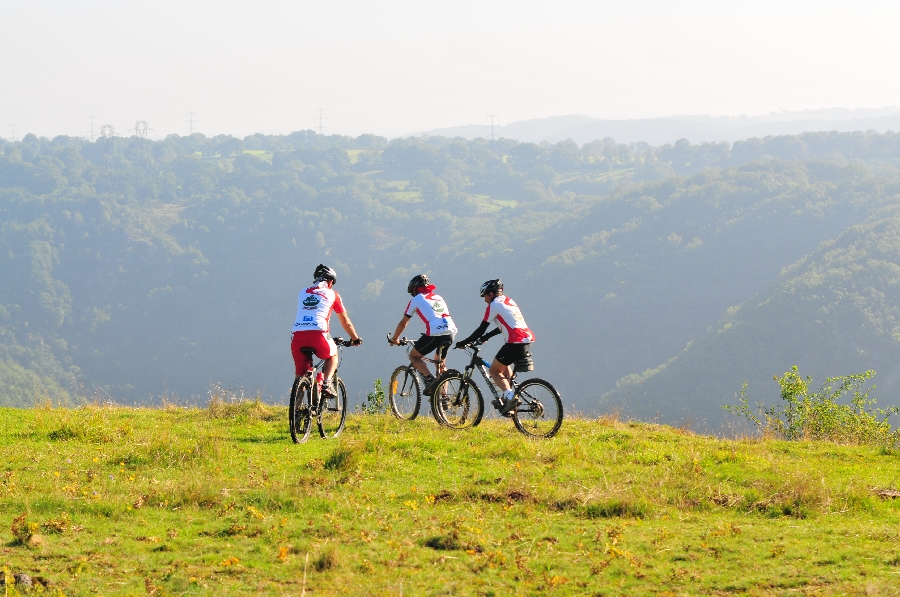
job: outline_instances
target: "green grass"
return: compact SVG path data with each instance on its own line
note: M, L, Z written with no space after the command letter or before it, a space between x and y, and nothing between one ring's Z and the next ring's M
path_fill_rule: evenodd
M351 416L341 439L294 445L288 440L285 409L253 402L217 403L208 409L107 407L0 409L0 561L11 570L45 578L53 595L208 595L241 594L301 595L316 595L894 595L900 568L900 503L877 496L877 491L898 487L900 455L887 450L802 441L724 440L662 426L605 419L566 420L557 439L533 442L519 435L507 421L487 420L478 428L461 434L441 429L427 417L407 424L382 416Z
M357 163L359 158L359 154L366 150L355 149L353 150L345 150L347 154L350 159L350 163L353 164Z
M251 155L258 158L271 164L274 155L272 152L265 150L244 150L243 154Z

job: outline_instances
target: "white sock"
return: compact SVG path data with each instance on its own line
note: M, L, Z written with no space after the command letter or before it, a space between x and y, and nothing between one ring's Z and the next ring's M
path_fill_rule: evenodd
M504 391L502 397L502 398L504 402L508 401L512 399L514 395L514 391L511 389L507 389L509 390Z

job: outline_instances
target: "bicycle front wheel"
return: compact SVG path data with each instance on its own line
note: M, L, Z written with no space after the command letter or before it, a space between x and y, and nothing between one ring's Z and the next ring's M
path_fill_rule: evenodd
M421 388L419 378L410 366L401 366L394 371L390 379L389 392L389 401L392 414L399 419L412 420L416 418L421 406Z
M346 418L347 392L344 383L340 378L336 378L336 381L333 387L336 393L334 398L322 397L317 420L318 427L321 437L326 439L336 437L341 433L344 428Z
M311 398L311 386L308 377L300 377L294 384L292 388L289 405L289 425L291 438L294 443L303 443L308 439L311 428L311 416L310 412Z
M540 438L549 438L554 436L560 429L563 417L563 405L559 394L551 384L543 380L535 378L527 380L517 387L515 396L522 402L512 415L514 423L518 430L528 436Z
M431 403L433 412L437 421L441 424L453 429L461 429L477 426L481 421L484 410L484 404L482 394L476 385L469 380L465 380L460 372L452 370L443 374L436 383Z

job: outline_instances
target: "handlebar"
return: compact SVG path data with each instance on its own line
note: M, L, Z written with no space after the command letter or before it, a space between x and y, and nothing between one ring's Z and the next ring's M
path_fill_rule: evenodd
M461 346L455 346L454 349L464 349L471 348L475 349L479 347L485 343L484 341L479 339Z
M332 337L333 341L338 345L343 347L347 347L358 346L362 343L362 339L360 338L356 341L349 340L345 340L341 337Z
M407 345L412 343L412 341L405 337L401 337L396 343L396 345L403 346ZM386 337L389 343L391 343L391 334L387 333Z

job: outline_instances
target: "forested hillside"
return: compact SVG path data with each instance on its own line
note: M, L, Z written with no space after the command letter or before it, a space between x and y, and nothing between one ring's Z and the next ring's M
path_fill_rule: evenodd
M21 143L0 143L0 404L22 406L50 396L73 400L101 390L113 399L133 403L168 393L171 400L202 400L210 382L232 383L280 401L293 374L288 344L298 293L319 261L338 269L339 289L366 344L346 352L342 372L355 398L405 357L382 340L403 313L406 281L421 270L432 276L464 335L476 327L484 310L476 289L485 278L501 276L536 334L537 374L558 384L568 408L584 411L613 407L644 416L715 422L746 378L757 395L776 390L760 382L796 363L830 375L896 361L890 271L898 262L891 220L898 197L900 134L820 133L718 144L622 145L608 139L579 146L572 142L537 145L510 141L320 136L308 131L285 136L143 139L25 138ZM876 381L889 395L900 380L884 367ZM679 355L656 375L651 370Z

